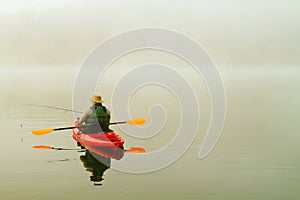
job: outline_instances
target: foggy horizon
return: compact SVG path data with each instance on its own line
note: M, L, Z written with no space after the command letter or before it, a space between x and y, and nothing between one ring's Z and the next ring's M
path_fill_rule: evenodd
M15 0L16 1L2 1L0 11L0 23L2 27L0 37L1 46L0 51L1 56L0 67L17 66L69 66L78 67L96 46L115 35L130 30L143 27L156 27L170 29L181 33L191 38L203 46L214 61L219 65L284 64L296 65L300 64L299 45L300 26L297 20L300 16L298 9L300 3L295 1L268 1L269 3L257 1L243 2L233 0L224 2L212 1L207 2L181 1L125 1L99 1L88 1L92 4L83 3L79 1L47 1L41 2L32 0L24 2Z

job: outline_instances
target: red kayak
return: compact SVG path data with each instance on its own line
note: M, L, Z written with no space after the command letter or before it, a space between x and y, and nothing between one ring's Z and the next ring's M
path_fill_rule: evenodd
M96 133L91 133L87 134L82 132L79 128L74 128L72 132L73 132L73 137L80 145L84 147L90 151L105 157L114 159L119 160L124 156L124 149L123 145L124 143L124 139L115 133L111 132L101 133L102 134ZM79 119L77 119L72 125L76 126Z

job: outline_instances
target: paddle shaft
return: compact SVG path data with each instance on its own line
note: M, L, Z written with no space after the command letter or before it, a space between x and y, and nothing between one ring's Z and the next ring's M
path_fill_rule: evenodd
M85 127L87 126L81 126L75 127L77 126L72 126L70 127L56 128L55 127L54 131L65 130L77 128ZM125 121L123 122L116 122L110 123L110 125L121 124L123 124L127 122Z
M72 126L68 127L54 128L43 129L37 130L33 130L32 133L36 135L42 135L50 133L54 131L64 130L77 128L88 127L84 125L81 126ZM110 125L121 124L126 124L137 125L144 124L146 120L144 118L140 118L140 119L129 120L121 122L116 122L110 123Z
M87 149L74 149L60 148L61 147L55 148L57 147L52 147L53 150L75 150L81 152L87 151L85 150Z
M110 123L110 125L121 124L127 123L125 121L123 122L116 122Z
M77 128L83 127L84 126L77 127L73 126L71 127L67 127L59 128L55 128L54 131L65 130Z

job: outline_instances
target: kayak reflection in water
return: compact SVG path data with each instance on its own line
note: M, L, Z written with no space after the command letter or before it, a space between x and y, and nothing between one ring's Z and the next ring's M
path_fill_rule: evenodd
M85 155L80 155L80 159L83 163L83 164L87 171L91 172L93 174L90 176L90 180L97 186L102 186L101 182L103 179L103 175L106 170L110 168L111 164L111 159L114 159L119 160L123 158L125 151L123 148L120 148L114 145L112 149L112 147L98 147L97 149L97 153L87 150L85 151Z
M105 101L103 101L101 96L99 95L93 95L91 100L92 102L92 106L81 116L80 120L77 125L85 125L85 127L80 128L83 133L96 133L113 132L113 130L109 129L110 118L110 112L106 107L101 104Z
M100 155L90 152L87 150L86 149L85 155L81 155L80 158L80 159L82 162L87 171L91 172L93 174L90 176L90 180L95 183L93 184L96 186L100 186L102 185L103 175L106 170L110 168L111 162L111 158L104 157Z

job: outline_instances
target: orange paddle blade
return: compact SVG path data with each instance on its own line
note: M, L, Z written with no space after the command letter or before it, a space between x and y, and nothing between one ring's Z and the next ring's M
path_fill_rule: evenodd
M44 149L54 149L54 148L50 146L40 145L36 145L38 146L34 146L31 148Z
M138 119L130 120L126 121L127 124L138 125L144 124L146 121L146 119L145 118L142 118Z
M128 153L146 153L146 150L144 148L138 147L132 147L129 149L125 151Z
M47 129L33 130L32 131L33 134L36 135L42 135L47 134L54 131L54 128L49 128Z

